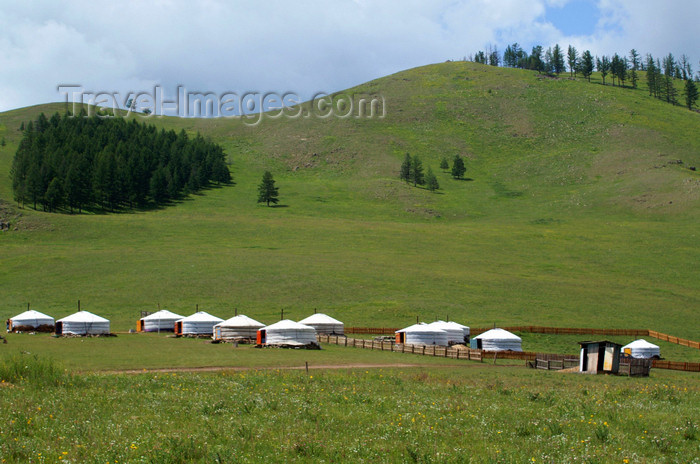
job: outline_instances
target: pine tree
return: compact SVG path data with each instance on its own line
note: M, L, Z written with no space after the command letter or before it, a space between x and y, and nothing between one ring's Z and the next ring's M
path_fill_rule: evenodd
M466 168L463 161L462 156L456 155L453 161L453 167L452 165L451 175L455 178L462 178L466 172Z
M602 58L598 58L596 59L597 63L597 69L601 74L603 82L603 85L605 85L605 79L608 74L610 70L610 61L608 57L606 56L602 56Z
M579 60L578 53L575 47L569 45L567 53L568 63L571 77L576 77L576 73L578 68Z
M663 63L664 74L663 79L663 85L662 90L667 102L674 105L677 104L677 91L673 82L675 71L675 59L670 52L669 55L664 58Z
M420 185L424 185L425 181L425 178L422 163L418 156L414 156L412 159L410 173L410 180L413 182L414 186Z
M400 169L400 179L405 181L408 183L410 179L411 166L412 160L410 154L406 153L405 157Z
M438 181L431 168L429 167L425 178L427 187L431 192L439 189L440 187Z
M528 69L533 70L539 72L543 72L545 67L542 59L543 51L542 46L538 45L534 46L528 60Z
M696 103L698 99L699 95L697 86L695 82L691 79L687 79L685 83L684 91L685 101L687 106L690 111Z
M161 166L154 171L149 183L149 193L151 197L156 204L161 204L167 200L167 181L165 172L164 168Z
M565 63L564 56L563 52L558 44L556 44L552 52L552 67L555 74L558 75L565 71Z
M6 142L5 137L2 137L2 139L0 139L0 146L4 147L6 146Z
M633 88L637 89L637 85L638 77L637 72L640 68L641 63L640 61L640 57L638 53L635 49L632 49L629 56L630 60L630 68L629 77Z
M266 202L269 208L271 201L274 205L278 203L278 189L275 185L275 182L272 175L269 171L265 171L260 184L258 188L258 203Z
M656 78L658 71L656 67L655 62L652 55L648 54L647 56L646 75L646 79L649 92L649 96L657 96L657 83Z
M443 157L440 164L440 169L444 170L448 170L449 168L449 163L446 157Z
M45 200L48 207L49 213L60 207L63 201L63 191L60 180L55 176L50 182L46 191L45 196Z
M586 79L590 82L590 79L594 69L594 61L592 56L589 50L587 50L582 54L581 65L581 72Z

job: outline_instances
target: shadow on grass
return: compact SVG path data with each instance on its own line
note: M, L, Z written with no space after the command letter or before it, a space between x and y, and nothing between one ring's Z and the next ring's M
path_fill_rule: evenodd
M276 205L269 205L270 208L288 208L289 206L290 205L282 204L278 204Z
M195 192L190 192L186 194L182 193L176 197L160 203L149 202L144 204L135 204L130 206L125 204L121 204L113 207L105 207L94 205L83 207L80 212L76 207L72 212L68 206L63 206L50 212L71 215L87 214L94 215L123 214L129 214L146 213L152 211L157 211L186 202L194 201L196 197L204 197L207 191L219 189L224 187L237 185L234 181L227 183L222 183L212 184L202 188ZM31 205L24 204L24 208L28 207L37 211L43 211L43 208L39 205L35 208Z

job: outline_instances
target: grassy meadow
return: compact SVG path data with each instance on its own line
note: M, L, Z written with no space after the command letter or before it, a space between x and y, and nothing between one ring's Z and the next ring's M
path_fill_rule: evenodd
M63 111L62 103L0 113L0 135L8 141L0 150L0 193L2 212L19 230L0 233L0 315L3 319L23 311L27 305L58 318L74 313L79 298L83 308L110 319L116 333L133 328L142 310L168 309L187 316L198 308L227 319L237 311L270 324L284 316L298 320L319 309L351 325L399 326L446 317L473 326L533 324L559 326L650 328L690 339L699 339L700 278L697 229L700 201L700 176L687 167L700 164L699 114L650 98L644 89L631 90L568 79L540 78L531 72L454 62L416 68L358 86L346 93L381 94L387 103L385 119L331 118L264 119L252 128L235 119L149 118L158 127L199 131L226 148L235 185L211 189L162 209L118 214L48 214L13 205L8 174L19 137L18 126L41 112ZM398 181L398 169L405 152L417 155L436 172L442 189L436 194ZM256 204L256 189L264 169L271 169L280 189L281 207L269 208ZM437 167L441 157L465 156L468 180L455 180Z
M646 463L650 462L697 463L700 455L700 385L695 375L655 370L650 378L603 377L547 372L463 362L464 369L432 369L418 368L325 370L305 372L274 369L209 373L73 374L40 357L19 354L0 362L0 400L5 411L0 421L0 463L51 462L94 463L111 462L181 463L198 462L390 462L499 463L527 462Z

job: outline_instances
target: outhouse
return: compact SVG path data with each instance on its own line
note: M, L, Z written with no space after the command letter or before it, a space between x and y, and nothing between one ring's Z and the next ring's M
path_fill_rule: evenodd
M605 340L601 341L588 341L578 342L581 346L580 359L580 372L593 374L604 373L608 373L617 374L619 370L620 358L622 345Z

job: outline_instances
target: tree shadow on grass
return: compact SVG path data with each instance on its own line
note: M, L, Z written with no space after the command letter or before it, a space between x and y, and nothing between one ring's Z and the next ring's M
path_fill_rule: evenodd
M278 204L274 205L271 205L268 207L273 208L288 208L289 206L290 205L282 204Z
M453 178L455 180L462 181L466 181L470 182L475 180L472 178Z

